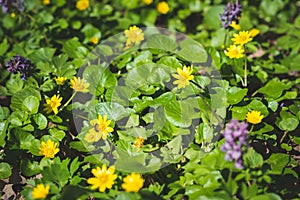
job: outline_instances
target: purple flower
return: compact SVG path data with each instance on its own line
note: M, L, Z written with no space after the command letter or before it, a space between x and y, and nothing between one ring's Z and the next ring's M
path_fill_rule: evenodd
M244 146L248 146L248 132L247 127L248 129L248 124L244 122L238 122L238 120L234 119L232 119L227 125L227 126L223 134L225 139L225 143L220 147L221 151L226 152L225 159L226 160L230 161L234 161L237 168L243 168L243 162L242 158L243 152L243 148Z
M23 11L24 9L24 8L23 4L24 0L0 0L0 4L2 7L2 9L3 13L7 13L5 14L9 13L9 11L13 8L15 8L19 10L19 11Z
M242 7L241 4L239 4L238 0L236 0L236 3L230 2L228 2L224 10L224 13L222 14L220 14L220 19L224 28L228 28L234 20L235 21L237 25L241 16Z
M7 70L12 73L15 74L18 72L20 72L20 75L22 80L26 80L28 77L30 72L30 68L32 64L31 64L30 60L27 59L21 56L17 55L13 57L15 58L9 60L6 64Z

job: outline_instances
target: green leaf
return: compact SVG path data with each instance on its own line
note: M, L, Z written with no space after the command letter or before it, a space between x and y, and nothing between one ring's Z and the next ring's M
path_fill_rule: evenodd
M165 35L159 34L152 34L148 39L147 44L148 48L161 51L173 52L177 47L177 45L176 41Z
M280 153L273 153L269 158L269 159L265 161L266 163L270 164L272 170L268 171L269 174L273 174L282 175L283 172L285 167L289 164L290 160L290 156L286 154Z
M70 174L68 168L68 164L70 160L68 158L62 161L61 162L59 157L56 157L51 164L52 165L45 166L41 172L42 175L44 180L51 182L55 182L55 183L59 184L60 187L62 187L67 183L70 176Z
M155 104L165 105L167 104L174 99L175 99L175 94L172 92L166 92L164 93L155 99L154 100Z
M81 30L81 32L83 32L85 36L85 38L83 42L84 43L86 43L91 42L92 38L96 37L96 38L100 39L101 35L101 32L97 28L90 24L86 24Z
M63 141L62 140L65 136L65 132L61 130L55 128L51 128L50 130L49 128L49 132L51 136L52 136L59 141Z
M177 99L174 99L164 106L165 115L168 121L174 125L180 127L186 127L190 126L192 122L192 118L191 117L195 111L194 111L193 107L189 104L185 103L185 101L181 101L179 102L175 100Z
M33 141L35 140L34 136L30 133L22 130L20 129L15 129L14 133L14 137L15 137L19 144L19 147L20 149L29 150L31 146Z
M44 62L51 62L53 56L56 50L57 49L53 48L45 47L46 48L41 48L37 50L35 50L31 55L30 53L29 58L33 63Z
M197 63L206 62L208 57L208 55L206 51L203 46L199 43L195 41L188 39L186 40L185 40L180 43L181 49L178 53L178 56L189 62L193 63Z
M29 96L25 98L23 102L22 107L24 111L28 111L30 114L34 114L38 112L39 104L39 99L37 97L33 96Z
M21 111L16 111L12 112L12 113L9 118L9 120L11 124L11 125L16 126L22 126L23 122L27 120L28 115L25 113Z
M73 38L61 43L63 46L62 51L68 55L72 58L78 58L85 59L88 54L89 53L87 48L86 48L79 42L77 37L75 37Z
M164 65L148 63L142 66L139 66L133 69L128 73L126 78L125 79L125 84L133 89L137 89L144 86L153 85L164 85L164 83L169 81L170 79L170 74L171 68L168 67Z
M4 107L0 105L0 121L2 121L8 118L8 117L10 113L9 109L6 107Z
M90 93L94 94L102 88L111 88L117 85L117 81L116 77L112 74L108 68L106 68L106 69L100 66L92 65L93 66L89 66L84 70L83 74L83 78L91 85L89 87Z
M0 122L0 147L4 147L6 143L6 140L5 139L7 135L6 130L8 125L8 121L3 121L5 122Z
M21 90L22 88L23 90L24 83L25 82L20 79L20 75L18 74L16 75L12 75L10 79L6 82L6 86L10 93L14 94Z
M73 175L78 169L81 163L79 162L78 161L78 157L77 157L71 162L70 169L70 173L72 177Z
M36 97L40 102L41 98L40 94L36 89L28 87L27 87L22 90L21 90L13 95L10 106L12 110L20 110L21 107L22 109L23 102L26 97L31 96Z
M31 162L32 161L24 159L22 160L21 161L21 170L22 174L29 177L37 174L40 173L40 168L39 163L35 161Z
M262 166L263 164L263 157L252 148L250 150L249 148L247 152L243 157L243 161L244 159L245 166L252 168L257 168Z
M33 119L34 121L38 127L38 129L42 130L46 128L48 124L47 118L43 115L43 114L39 113L35 115L34 114Z
M12 173L11 167L8 163L2 162L0 164L0 179L4 179L10 177Z
M246 95L248 90L247 88L242 89L237 87L230 87L228 91L227 92L227 103L231 105L237 104L238 103L243 100L243 99Z
M270 193L266 194L260 195L250 198L250 200L282 200L281 197L274 193Z
M224 6L218 5L217 6L213 6L208 9L206 9L206 12L204 14L204 24L206 28L211 29L219 29L221 25L221 21L219 19L218 21L220 13L223 13L224 11Z
M170 67L174 69L181 68L182 68L182 65L179 60L172 56L165 56L167 57L163 57L156 63L161 64L162 64Z
M269 113L267 107L260 101L255 99L253 100L247 105L248 111L252 110L259 111L260 111L263 116L264 114L264 119L268 114Z
M128 108L126 108L117 103L102 102L104 103L99 103L96 105L96 109L97 113L103 115L101 116L107 115L109 120L113 120L116 121L129 116L135 111Z
M140 194L136 193L121 192L119 195L118 194L115 200L137 200L141 199L141 198Z
M266 95L268 97L275 99L279 98L282 95L283 91L289 89L291 86L291 84L287 84L283 83L276 79L272 79L272 80L268 82L265 86L259 89L258 92L259 92Z
M8 49L9 47L9 45L7 41L7 38L4 38L3 42L0 44L0 55L4 55Z
M278 105L277 101L269 101L268 103L268 107L274 112L277 110L278 106Z
M279 123L279 128L284 131L291 131L295 130L298 126L299 125L299 121L296 117L294 118L288 118L282 119Z

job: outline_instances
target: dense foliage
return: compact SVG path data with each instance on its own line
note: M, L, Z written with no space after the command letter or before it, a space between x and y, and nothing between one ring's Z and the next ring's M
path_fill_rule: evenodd
M300 80L299 76L300 64L300 1L294 0L229 1L215 0L170 0L166 1L150 0L0 0L2 8L0 22L0 184L3 199L176 199L243 199L247 200L300 199L299 165L300 145L299 125L300 115Z

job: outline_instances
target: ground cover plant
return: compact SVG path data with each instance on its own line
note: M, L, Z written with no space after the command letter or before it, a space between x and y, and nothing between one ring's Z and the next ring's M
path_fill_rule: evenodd
M116 199L120 200L143 199L221 199L269 200L300 199L299 175L300 133L299 65L300 59L300 1L292 0L232 1L212 0L71 0L0 0L0 96L0 195L2 199Z

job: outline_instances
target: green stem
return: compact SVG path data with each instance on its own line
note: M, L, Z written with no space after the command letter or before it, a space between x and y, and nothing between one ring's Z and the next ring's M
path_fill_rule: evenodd
M284 133L284 134L280 140L280 143L282 143L288 132L287 129Z
M249 134L253 131L254 125L252 125L250 129Z
M243 86L246 87L247 87L247 59L245 55L244 64L244 81Z
M60 109L60 111L64 109L72 100L75 96L77 92L75 91L70 98Z

